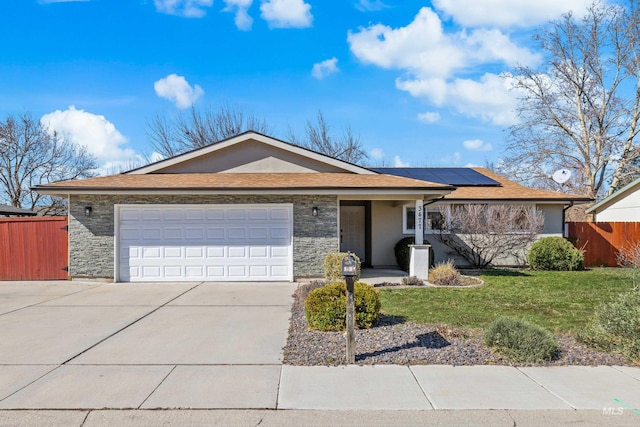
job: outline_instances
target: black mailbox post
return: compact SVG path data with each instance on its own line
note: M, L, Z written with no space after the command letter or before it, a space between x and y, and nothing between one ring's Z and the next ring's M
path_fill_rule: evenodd
M355 327L354 323L355 318L354 295L354 278L357 274L357 262L354 256L349 253L342 259L342 274L345 278L347 294L346 303L346 364L355 364Z

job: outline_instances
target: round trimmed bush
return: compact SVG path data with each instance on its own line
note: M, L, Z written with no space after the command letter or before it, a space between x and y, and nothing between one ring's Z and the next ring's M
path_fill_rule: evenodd
M340 331L346 329L346 284L342 282L334 282L313 290L307 297L305 303L305 314L310 328L322 331ZM379 293L374 287L362 282L355 282L354 287L355 322L357 328L366 329L371 327L378 319L381 305Z
M486 329L484 335L484 344L492 348L497 352L509 358L517 361L534 362L552 361L557 355L559 351L559 347L553 334L535 324L505 316L498 319L491 323Z
M415 237L405 237L400 240L395 244L394 249L395 256L397 264L399 268L405 271L409 271L410 255L410 249L409 245L415 244Z
M576 248L567 240L561 237L547 237L539 240L532 245L528 254L528 261L531 267L536 270L556 270L563 271L584 270L584 256L582 251Z

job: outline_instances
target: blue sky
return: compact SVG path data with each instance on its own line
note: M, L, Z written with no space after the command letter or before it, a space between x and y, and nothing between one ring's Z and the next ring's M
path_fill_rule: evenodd
M89 148L105 172L153 153L146 134L147 121L157 114L169 116L187 112L192 104L202 109L227 104L267 119L274 137L285 138L289 127L302 134L305 122L321 110L336 133L349 124L360 137L373 165L452 166L479 165L500 159L506 128L514 122L515 93L509 90L510 80L498 76L519 64L537 66L542 58L531 46L531 30L571 9L579 16L589 2L585 0L444 0L424 1L402 0L97 0L22 0L4 2L0 22L0 38L4 41L0 63L0 117L29 111L54 130Z

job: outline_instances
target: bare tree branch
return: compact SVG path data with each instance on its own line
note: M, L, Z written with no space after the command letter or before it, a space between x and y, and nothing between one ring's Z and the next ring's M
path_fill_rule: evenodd
M155 116L147 122L147 135L154 150L166 157L171 157L195 149L200 148L237 135L243 132L251 130L265 134L269 133L269 127L265 120L254 115L246 113L242 110L225 104L217 110L208 109L203 111L192 107L188 115L179 115L174 121L162 116Z
M55 132L50 132L38 121L33 119L28 112L15 117L9 115L4 121L0 121L0 199L13 206L28 209L39 208L44 214L53 213L59 214L66 209L64 201L31 191L32 186L60 180L69 180L93 176L92 172L97 166L94 158L87 151L85 147L78 146L64 139Z
M512 257L519 259L527 247L536 240L544 225L544 216L542 212L529 206L476 204L466 204L440 208L443 218L450 218L447 226L440 229L436 228L436 238L470 263L473 267L482 268L492 265L495 259L501 257Z
M519 181L544 187L553 187L550 176L556 169L565 168L573 171L573 180L567 184L569 190L594 197L603 195L607 182L611 182L611 191L617 187L635 155L634 147L639 130L639 114L638 107L640 99L638 53L639 47L638 11L633 0L628 9L595 1L584 18L578 20L570 13L537 34L536 39L546 59L539 70L521 66L515 70L515 89L521 96L518 111L520 122L511 128L504 165L511 166L500 171ZM629 85L637 89L629 94Z
M311 121L307 121L305 129L305 139L298 137L290 128L288 138L292 143L341 160L356 164L360 164L368 158L367 152L363 149L359 136L355 135L350 126L344 128L341 135L337 136L331 133L330 127L326 121L322 112L318 111L315 123Z

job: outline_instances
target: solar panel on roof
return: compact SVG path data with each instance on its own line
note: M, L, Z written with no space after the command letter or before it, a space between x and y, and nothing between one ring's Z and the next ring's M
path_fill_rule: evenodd
M374 167L369 169L377 172L391 175L407 177L432 182L457 186L500 186L500 183L470 168L451 168L447 167L419 168L412 168Z

